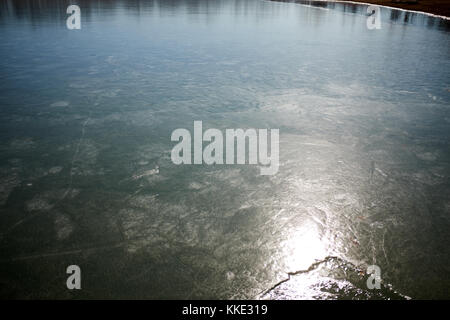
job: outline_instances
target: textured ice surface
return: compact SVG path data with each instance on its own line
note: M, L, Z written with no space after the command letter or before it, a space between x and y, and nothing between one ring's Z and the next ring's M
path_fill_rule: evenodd
M58 101L53 103L49 106L54 107L65 107L69 106L69 102L65 101Z
M73 230L74 229L73 224L68 216L64 215L57 215L55 219L55 229L58 241L59 240L63 240L69 237Z
M135 2L140 6L112 1L109 9L93 4L82 32L68 34L66 29L54 27L59 10L53 2L20 8L24 15L8 15L14 11L0 9L2 21L0 51L0 137L0 297L75 298L64 286L66 265L88 266L89 274L77 298L303 298L320 299L371 298L448 298L449 279L450 171L448 69L448 26L439 20L405 12L383 11L383 28L372 32L366 29L365 5L327 3L328 11L293 4L258 1ZM280 170L275 176L260 176L258 166L174 165L170 159L172 131L178 128L192 129L194 120L202 120L205 128L274 128L280 130ZM366 290L364 268L372 263L381 267L384 290L376 292Z
M60 173L63 168L64 167L58 166L56 166L49 169L49 171L50 174L56 174Z
M37 196L28 202L26 206L28 211L42 210L45 211L52 209L53 205L50 203L49 203L47 199L41 196Z

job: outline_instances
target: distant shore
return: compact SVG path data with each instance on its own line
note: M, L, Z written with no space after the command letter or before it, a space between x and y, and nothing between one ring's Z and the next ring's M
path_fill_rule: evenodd
M368 3L392 7L399 8L407 10L419 11L429 13L436 15L450 17L450 0L360 0L362 1L354 0L348 0L354 2ZM346 0L339 0L344 2L348 1Z

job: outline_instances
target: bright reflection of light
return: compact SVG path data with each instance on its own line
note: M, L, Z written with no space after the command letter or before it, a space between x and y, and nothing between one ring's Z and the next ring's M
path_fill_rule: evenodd
M308 269L315 261L324 259L327 255L324 243L321 240L316 225L311 222L305 222L305 223L291 232L287 238L283 245L283 250L285 254L285 264L290 271L294 271Z

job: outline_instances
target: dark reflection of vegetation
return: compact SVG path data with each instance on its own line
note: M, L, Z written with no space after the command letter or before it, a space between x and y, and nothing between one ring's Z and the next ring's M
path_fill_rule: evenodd
M0 25L6 18L27 19L34 25L44 22L52 21L59 24L65 24L66 10L70 4L75 4L80 6L85 21L89 21L93 13L111 11L119 8L123 10L128 10L135 14L144 14L152 9L157 8L162 13L172 13L182 8L186 9L191 13L198 13L206 11L217 11L224 5L224 1L204 0L75 0L42 0L38 1L28 0L15 1L11 0L0 0ZM249 4L249 1L243 0L234 0L236 9L240 10L241 8L245 11L245 6Z
M0 0L0 24L8 18L25 19L31 21L32 25L38 25L45 20L47 24L50 20L57 24L65 24L66 8L71 4L77 4L82 8L84 21L90 21L92 14L98 11L108 9L113 10L120 7L122 9L131 11L138 15L144 14L156 8L163 14L166 13L170 14L182 8L187 9L190 13L211 12L215 12L225 5L224 1L210 0L75 0L42 0L38 1L28 0L12 1L14 0ZM387 9L382 12L382 18L388 19L394 22L412 24L421 24L428 27L450 30L450 22L446 20L411 12ZM367 5L363 5L351 3L341 3L321 1L295 0L273 0L279 2L292 2L358 14L367 15L366 11ZM253 6L250 1L242 0L228 0L226 2L234 1L234 7L241 13L243 12L248 15L257 14L257 10L252 10ZM420 16L420 20L415 18Z
M390 20L394 21L398 21L401 16L402 12L403 11L397 10L391 10L390 16ZM434 19L430 19L428 20L432 20Z

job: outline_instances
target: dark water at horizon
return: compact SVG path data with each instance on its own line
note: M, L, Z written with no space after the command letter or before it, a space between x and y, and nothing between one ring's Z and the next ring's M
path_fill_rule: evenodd
M445 20L409 12L381 8L382 29L367 30L365 5L309 2L293 3L252 0L219 1L4 1L0 3L0 294L3 298L126 298L231 299L235 298L328 299L449 298L450 274L450 26ZM260 176L258 166L242 165L174 165L170 158L172 131L180 127L192 131L194 120L202 120L205 128L276 128L280 130L280 169L275 176ZM82 290L72 291L66 289L66 266L78 264L82 271ZM82 30L66 29L66 8L70 2L81 6ZM382 290L367 290L365 270L368 265L381 267Z

